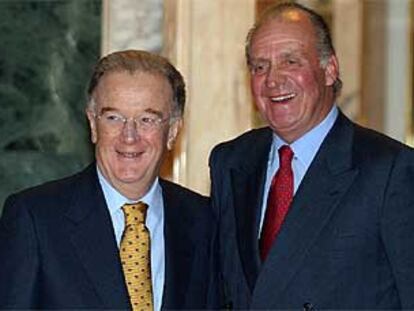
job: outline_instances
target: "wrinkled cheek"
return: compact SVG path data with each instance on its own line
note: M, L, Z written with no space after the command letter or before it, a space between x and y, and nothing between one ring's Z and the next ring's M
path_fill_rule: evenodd
M265 100L261 95L263 93L260 88L256 88L258 89L252 89L252 91L253 101L258 110L262 113L264 113L266 109L266 105Z
M308 74L310 75L305 75L299 76L297 80L298 82L307 93L314 93L320 86L318 82L318 77L314 75Z
M261 80L256 77L251 77L250 84L251 91L253 95L253 96L257 96L261 93L263 88L264 88L264 84L262 80Z

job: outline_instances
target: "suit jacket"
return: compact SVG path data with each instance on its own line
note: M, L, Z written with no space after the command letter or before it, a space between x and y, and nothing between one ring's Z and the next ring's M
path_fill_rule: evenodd
M258 247L259 221L268 157L273 134L269 128L253 130L229 142L221 144L213 150L210 160L212 183L212 205L219 218L219 245L221 274L226 306L238 309L377 309L414 308L414 158L412 149L383 135L356 125L341 113L322 144L295 195L288 214L265 262L261 263Z
M70 309L129 309L130 305L110 216L105 201L97 176L94 163L81 173L65 179L40 186L9 197L6 201L3 215L0 221L0 309L9 308ZM212 231L212 214L208 204L208 199L168 181L160 180L164 200L165 280L163 299L163 309L195 309L206 308L211 264L210 259L210 247Z

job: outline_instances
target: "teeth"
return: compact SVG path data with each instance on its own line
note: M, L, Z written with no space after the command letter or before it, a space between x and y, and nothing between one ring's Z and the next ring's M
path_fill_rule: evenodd
M134 158L138 156L139 154L135 152L120 152L120 153L123 157L130 158Z
M293 93L290 94L276 97L272 97L270 98L272 102L279 102L291 99L295 97L295 94Z

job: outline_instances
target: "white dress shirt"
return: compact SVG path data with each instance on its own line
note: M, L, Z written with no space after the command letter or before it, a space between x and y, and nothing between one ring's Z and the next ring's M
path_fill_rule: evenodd
M156 311L161 309L164 283L165 265L164 226L164 207L162 193L158 178L154 182L150 189L142 198L137 201L132 201L120 194L105 178L97 167L100 185L101 185L111 218L115 234L116 241L119 248L125 226L124 214L121 207L126 203L135 203L139 201L146 203L148 207L146 219L146 226L149 230L151 243L151 271L153 294L153 304Z
M302 180L321 145L323 141L335 122L338 115L338 108L334 105L329 113L324 120L311 130L291 144L290 146L294 154L292 161L292 167L294 179L294 192L295 194L300 185ZM267 205L268 194L272 180L279 167L279 160L278 149L284 145L289 145L275 134L273 134L273 140L268 159L266 179L261 213L260 228L261 233Z

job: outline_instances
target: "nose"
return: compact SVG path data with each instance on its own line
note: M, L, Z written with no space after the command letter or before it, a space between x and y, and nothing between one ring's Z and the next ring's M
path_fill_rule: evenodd
M139 136L136 123L135 120L131 119L128 119L125 123L123 128L122 131L122 136L125 141L130 143L131 142L135 142Z
M270 88L274 88L279 85L283 83L285 79L284 75L282 71L275 66L277 65L272 64L267 74L266 79L266 86Z

